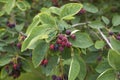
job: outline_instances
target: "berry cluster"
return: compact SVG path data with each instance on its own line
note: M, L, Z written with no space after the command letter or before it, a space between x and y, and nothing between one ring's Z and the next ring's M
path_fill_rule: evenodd
M8 75L13 77L15 79L19 77L21 73L21 70L22 66L21 68L22 64L20 60L20 58L19 60L18 58L17 63L12 62L8 64L5 68L7 73L8 73Z
M61 53L63 51L65 47L70 48L72 44L70 43L72 42L69 42L67 37L71 37L71 39L75 40L76 38L76 37L73 33L72 35L70 30L66 30L66 34L59 34L58 36L55 44L51 44L50 46L50 50L57 51L58 49Z
M44 59L42 60L40 65L44 66L44 67L48 64L48 60L46 59Z
M7 22L7 26L10 28L14 28L15 26L15 24L13 23Z

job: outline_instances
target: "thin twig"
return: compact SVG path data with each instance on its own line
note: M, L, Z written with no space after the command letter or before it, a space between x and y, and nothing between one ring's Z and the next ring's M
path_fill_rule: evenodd
M99 32L103 38L112 50L113 49L114 49L111 44L107 38L99 28L98 30Z

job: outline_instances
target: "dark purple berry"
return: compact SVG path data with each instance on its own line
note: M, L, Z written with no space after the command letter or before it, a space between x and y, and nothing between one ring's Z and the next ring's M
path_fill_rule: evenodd
M113 35L114 33L113 32L109 32L109 35Z
M53 45L55 46L54 49L55 51L59 49L59 45L57 44Z
M117 36L116 39L119 40L120 40L120 36Z
M57 76L56 75L52 75L52 80L56 80Z
M79 13L81 14L85 14L86 12L87 11L83 8L82 8Z
M70 30L66 30L66 35L70 35L71 33L71 31Z
M62 78L60 77L58 77L54 80L62 80Z
M73 34L69 36L74 40L76 39L76 38L75 34Z
M21 43L17 43L17 46L20 50L22 45L21 44Z

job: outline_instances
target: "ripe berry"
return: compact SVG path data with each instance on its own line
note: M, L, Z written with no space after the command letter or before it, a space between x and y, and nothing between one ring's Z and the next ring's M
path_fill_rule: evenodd
M82 8L79 13L81 14L85 14L86 12L86 10Z
M16 70L18 65L17 64L13 64L13 68Z
M76 39L76 37L73 33L72 35L69 36L74 40Z
M22 45L21 44L21 43L17 43L17 46L20 50Z
M61 52L65 49L61 46L59 48L60 53Z
M50 50L54 50L54 46L55 48L54 44L51 44L50 46Z
M7 22L7 26L10 28L16 27L15 26L15 24L13 23Z
M52 80L56 80L57 76L56 75L52 75Z
M116 40L120 40L120 36L115 37L118 39Z
M55 51L59 49L59 45L57 44L56 43L54 49Z
M109 35L113 35L114 33L113 32L109 32Z
M70 30L66 30L66 35L70 35L71 33L71 31Z

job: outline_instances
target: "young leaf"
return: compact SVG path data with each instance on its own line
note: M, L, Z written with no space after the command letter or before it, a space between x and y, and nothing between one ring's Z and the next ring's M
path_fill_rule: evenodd
M28 8L26 8L26 3L25 5L24 1L17 1L16 4L18 8L22 11L24 11Z
M6 56L1 56L0 59L0 66L3 66L7 64L11 61L11 56L10 58L7 54Z
M116 52L118 51L113 50L109 50L108 55L108 61L111 67L115 69L116 70L120 70L120 66L119 68L120 64L120 53Z
M113 26L117 26L120 25L120 15L114 15L112 19L112 22Z
M4 66L1 70L1 79L5 78L8 74Z
M39 22L40 24L40 19L39 15L36 15L33 20L33 22L29 25L27 30L26 33L28 36L29 36L34 27L38 26Z
M39 15L40 19L42 24L47 24L51 26L49 27L55 27L56 23L55 20L56 19L49 14L47 13L42 13L40 14Z
M31 72L32 71L32 67L28 61L26 60L22 60L22 69L27 72Z
M5 5L5 11L8 13L6 14L10 14L10 13L14 7L15 5L15 0L8 0L6 4Z
M95 43L95 47L96 49L100 49L104 47L105 44L104 41L100 40L102 41L96 41Z
M70 38L70 41L74 47L85 48L87 48L93 45L93 43L91 39L87 33L82 33L78 32L74 35L76 35L76 39L75 40L71 40Z
M44 58L45 54L46 54L49 47L48 43L44 42L46 41L41 41L41 43L37 45L35 49L33 50L32 59L33 64L35 68L39 66L41 62Z
M98 28L96 29L100 28L104 28L104 24L100 21L96 20L97 21L94 21L89 24L88 25L92 28Z
M87 11L93 13L97 13L98 12L98 8L95 6L89 3L85 3L84 5L83 3L83 8Z
M30 46L35 44L33 43L35 43L39 40L41 39L45 39L49 37L47 36L50 32L52 29L48 27L50 26L48 25L40 25L40 26L33 28L32 32L31 33L24 41L22 47L22 51L27 50L25 49L32 47Z
M80 71L80 65L78 61L74 58L71 60L70 68L69 71L68 80L75 80L77 77Z
M110 21L107 17L103 16L102 17L103 22L107 25L111 22Z
M61 7L61 10L60 15L61 19L67 20L73 18L74 15L78 13L81 9L82 8L82 4L78 3L71 3L67 4Z
M116 74L113 69L108 69L102 73L98 76L97 80L116 80Z
M111 44L114 49L120 52L120 46L119 48L120 44L120 41L119 41L115 39L111 38L110 41Z

